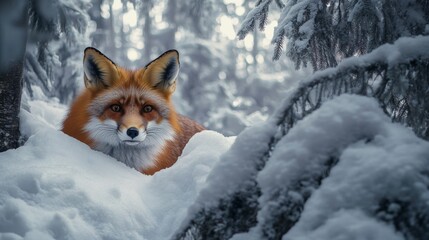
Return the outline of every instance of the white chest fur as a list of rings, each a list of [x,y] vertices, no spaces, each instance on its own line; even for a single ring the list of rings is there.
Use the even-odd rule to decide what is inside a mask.
[[[106,154],[111,156],[119,161],[124,163],[128,166],[139,170],[143,168],[149,168],[155,166],[156,162],[156,158],[158,154],[162,151],[163,145],[150,145],[140,144],[137,146],[130,146],[125,144],[121,144],[116,146],[112,146],[107,144],[97,144],[96,149]]]
[[[168,121],[163,121],[159,123],[151,122],[148,123],[146,131],[147,136],[144,141],[136,145],[128,145],[120,140],[117,134],[118,132],[117,127],[119,126],[112,120],[101,121],[97,118],[92,118],[90,122],[86,125],[85,130],[94,141],[95,145],[95,149],[113,157],[129,166],[139,170],[143,168],[149,168],[155,166],[157,157],[163,150],[167,142],[174,139],[175,133]]]

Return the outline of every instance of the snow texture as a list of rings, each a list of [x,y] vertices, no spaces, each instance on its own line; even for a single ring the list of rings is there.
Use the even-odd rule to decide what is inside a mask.
[[[297,119],[301,119],[303,114],[316,110],[321,103],[335,96],[345,93],[352,93],[372,96],[378,99],[383,109],[394,121],[403,123],[412,128],[418,136],[427,139],[427,123],[428,116],[426,104],[427,100],[426,94],[427,84],[427,67],[429,55],[429,51],[426,47],[429,43],[429,36],[419,36],[415,37],[403,37],[391,44],[384,44],[370,53],[357,57],[345,58],[336,68],[330,68],[315,72],[313,75],[299,82],[299,86],[295,88],[293,94],[288,94],[281,105],[275,112],[272,117],[278,119],[279,123],[294,125]]]
[[[414,37],[401,37],[392,44],[385,44],[379,47],[370,53],[360,56],[351,57],[343,60],[335,67],[322,70],[316,72],[305,80],[300,82],[301,85],[307,84],[317,79],[334,75],[354,68],[363,67],[378,63],[387,65],[392,67],[402,63],[406,63],[412,60],[422,58],[426,59],[429,58],[429,47],[425,47],[429,45],[429,36],[418,36]],[[289,105],[288,101],[282,105]]]
[[[160,239],[168,239],[186,215],[187,208],[195,199],[198,193],[205,185],[206,176],[217,162],[220,155],[230,147],[235,138],[226,138],[217,132],[205,131],[194,136],[187,145],[177,163],[170,168],[159,172],[153,176],[146,176],[99,152],[91,150],[88,146],[64,134],[56,129],[65,111],[60,107],[48,107],[45,102],[30,102],[31,113],[23,110],[21,114],[22,130],[29,138],[25,145],[15,150],[0,153],[0,239]]]
[[[392,44],[384,44],[373,51],[365,55],[347,58],[342,61],[334,68],[330,68],[315,72],[308,81],[318,78],[335,74],[349,68],[367,66],[376,63],[388,64],[390,66],[394,66],[401,63],[405,63],[411,60],[418,59],[419,57],[424,58],[429,58],[429,48],[427,47],[429,44],[429,36],[418,36],[414,37],[401,37]]]
[[[266,24],[266,20],[268,9],[269,4],[273,1],[271,0],[262,0],[264,1],[259,1],[259,2],[254,9],[250,10],[246,17],[242,22],[240,29],[238,32],[239,39],[244,39],[244,38],[248,33],[254,29],[255,25],[255,21],[257,20],[261,21],[260,24],[260,28],[262,29],[264,28]]]
[[[256,177],[262,193],[259,199],[258,225],[248,232],[235,235],[233,239],[261,239],[274,236],[277,230],[269,228],[275,225],[276,218],[283,213],[286,219],[281,224],[292,223],[291,229],[285,229],[284,240],[324,239],[412,239],[426,236],[424,231],[429,225],[427,217],[429,202],[428,179],[429,165],[429,143],[415,136],[411,130],[393,122],[384,114],[374,99],[352,95],[342,95],[322,105],[320,109],[302,120],[278,143],[264,169]],[[410,209],[419,212],[417,220],[409,213]],[[406,225],[415,222],[419,224]]]
[[[263,163],[253,160],[263,158],[260,154],[267,151],[268,145],[277,130],[275,117],[262,124],[247,129],[235,139],[224,137],[216,132],[206,131],[193,136],[176,164],[152,176],[146,176],[64,134],[57,130],[66,109],[56,102],[30,101],[28,107],[30,111],[21,111],[22,131],[29,139],[24,146],[0,154],[0,239],[169,239],[187,226],[194,216],[201,210],[216,206],[219,200],[235,193],[242,187],[253,186],[255,178],[260,191],[256,225],[247,232],[234,235],[232,239],[272,239],[278,229],[271,227],[281,214],[287,213],[285,222],[291,225],[279,237],[285,240],[323,239],[418,239],[427,235],[429,200],[429,143],[415,136],[411,130],[392,122],[382,111],[375,99],[354,95],[345,94],[324,103],[319,109],[298,122],[273,148],[264,167]]]
[[[306,48],[311,37],[312,37],[315,30],[314,27],[315,19],[317,12],[321,6],[320,1],[316,0],[305,0],[299,1],[293,0],[295,1],[288,1],[286,5],[281,14],[280,20],[278,25],[275,30],[272,42],[275,43],[279,43],[283,42],[283,36],[285,32],[289,36],[293,34],[294,28],[294,23],[302,23],[301,27],[299,27],[298,33],[302,34],[300,38],[295,43],[297,47],[297,52],[299,52]]]
[[[366,54],[382,44],[390,43],[401,37],[425,34],[425,30],[428,20],[426,1],[405,0],[401,1],[389,1],[383,0],[379,1],[363,0],[335,1],[307,0],[291,0],[286,2],[278,19],[278,24],[273,35],[274,53],[273,59],[278,60],[284,48],[286,54],[295,64],[296,68],[305,67],[309,62],[315,71],[337,65],[341,60],[352,56]],[[245,18],[239,32],[239,37],[243,38],[243,32],[248,33],[250,28],[247,23],[252,23],[257,19],[257,15],[253,14],[255,7]],[[265,15],[276,16],[272,12]],[[287,47],[283,46],[287,40]]]

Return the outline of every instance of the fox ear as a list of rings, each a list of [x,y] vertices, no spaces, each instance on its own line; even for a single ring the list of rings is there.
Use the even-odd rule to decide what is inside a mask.
[[[83,66],[84,70],[84,76],[85,86],[90,89],[98,90],[110,87],[119,77],[118,71],[115,63],[108,58],[95,48],[89,47],[85,49],[84,54]]]
[[[167,94],[171,94],[175,91],[176,87],[176,80],[180,69],[179,54],[177,50],[169,50],[148,64],[145,68],[145,79],[148,79],[150,85],[156,89],[158,89]]]

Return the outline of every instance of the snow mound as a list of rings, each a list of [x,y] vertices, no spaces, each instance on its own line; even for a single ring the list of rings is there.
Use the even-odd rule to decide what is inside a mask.
[[[273,122],[268,121],[263,125],[250,128],[240,134],[230,150],[224,154],[207,179],[207,188],[201,191],[178,232],[176,239],[184,239],[188,236],[205,239],[211,234],[235,240],[278,239],[291,240],[374,239],[429,239],[428,229],[429,225],[429,143],[417,137],[412,130],[392,121],[382,110],[376,99],[356,95],[344,94],[326,102],[318,109],[299,121],[277,143],[268,154],[264,155],[267,141],[276,133]],[[263,168],[252,167],[258,162],[253,159],[259,159],[269,157]],[[241,225],[244,213],[246,219],[257,215],[256,219]],[[238,214],[236,209],[245,209]],[[243,186],[254,186],[244,190]]]
[[[375,100],[367,97],[351,95],[342,95],[323,104],[321,108],[298,123],[277,145],[270,159],[257,178],[262,194],[259,200],[258,226],[252,230],[257,235],[270,236],[278,231],[286,231],[283,239],[301,240],[306,239],[394,239],[412,238],[426,233],[420,231],[428,224],[427,220],[429,197],[427,172],[429,172],[429,143],[419,138],[409,129],[394,123],[384,114]],[[413,226],[413,222],[420,222],[421,226]],[[283,227],[277,227],[279,222],[283,222]],[[290,230],[286,227],[290,223]]]
[[[206,176],[218,161],[220,155],[230,147],[234,139],[225,137],[218,133],[210,131],[204,131],[195,135],[190,141],[176,164],[152,176],[146,176],[106,155],[92,150],[86,145],[54,129],[55,125],[40,119],[41,111],[34,114],[22,111],[23,130],[28,134],[34,133],[23,146],[15,150],[0,153],[0,239],[154,239],[168,239],[185,216],[189,206],[195,199],[198,193],[205,185]],[[60,111],[51,115],[45,113],[50,119],[65,113]]]
[[[65,115],[67,110],[66,106],[58,103],[56,99],[49,99],[44,100],[28,100],[24,103],[27,104],[21,109],[20,114],[20,128],[21,134],[25,137],[29,137],[46,128],[53,129],[60,129]]]

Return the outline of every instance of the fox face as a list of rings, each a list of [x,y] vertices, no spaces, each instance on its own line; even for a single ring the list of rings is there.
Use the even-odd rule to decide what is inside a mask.
[[[84,62],[85,86],[93,92],[94,97],[88,109],[90,118],[85,130],[94,141],[97,148],[109,146],[118,146],[122,145],[143,147],[138,145],[155,145],[160,142],[173,139],[178,126],[174,126],[172,121],[175,117],[170,110],[172,107],[170,103],[170,95],[174,92],[175,84],[179,69],[178,53],[174,50],[168,51],[150,63],[145,68],[135,71],[130,71],[119,67],[97,50],[92,48],[85,49]]]
[[[202,131],[203,127],[191,120],[176,113],[171,102],[171,97],[176,87],[176,80],[180,69],[179,54],[175,49],[166,52],[142,68],[135,70],[130,70],[120,67],[96,49],[87,47],[84,54],[84,80],[86,89],[73,103],[63,125],[63,131],[67,134],[76,138],[87,144],[91,147],[112,156],[120,161],[145,173],[151,174],[163,168],[171,166],[177,159],[190,137],[197,132]]]
[[[90,121],[86,124],[85,129],[96,143],[96,145],[106,144],[112,146],[126,145],[130,146],[141,147],[140,145],[155,145],[159,142],[173,139],[175,132],[174,126],[171,121],[172,115],[167,102],[160,96],[154,93],[151,93],[140,88],[134,86],[130,88],[120,87],[106,91],[97,96],[91,104],[88,110],[91,116]]]

